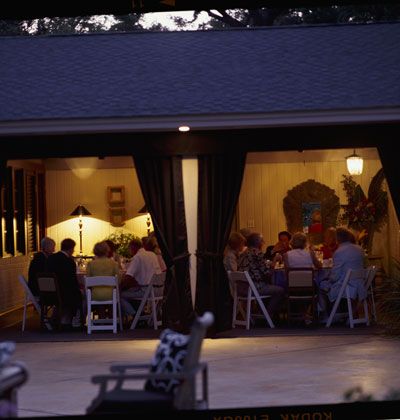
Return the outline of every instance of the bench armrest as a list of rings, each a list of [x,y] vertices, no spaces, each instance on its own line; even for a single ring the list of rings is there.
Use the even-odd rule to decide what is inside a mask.
[[[128,370],[133,369],[150,369],[151,365],[149,364],[128,364],[124,365],[122,364],[120,365],[113,365],[110,367],[110,371],[114,373],[124,373]]]

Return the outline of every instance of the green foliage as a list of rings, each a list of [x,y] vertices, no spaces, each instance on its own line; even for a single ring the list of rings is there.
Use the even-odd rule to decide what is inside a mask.
[[[132,239],[140,239],[139,237],[131,233],[127,233],[122,231],[123,230],[119,230],[109,235],[105,240],[111,240],[116,246],[116,251],[121,257],[128,258],[132,257],[132,256],[129,249],[129,244]]]
[[[384,278],[381,284],[376,289],[375,293],[377,304],[378,318],[379,324],[381,324],[387,334],[391,335],[400,336],[400,261],[395,258],[392,258],[390,271],[392,275]]]
[[[388,193],[382,189],[382,184],[385,178],[383,169],[380,169],[372,179],[368,191],[368,198],[364,193],[360,185],[353,180],[352,176],[344,175],[341,182],[346,193],[348,204],[342,206],[343,213],[340,215],[339,222],[345,224],[349,227],[363,233],[360,237],[360,245],[369,252],[371,252],[373,236],[375,231],[379,232],[387,220],[388,210]]]

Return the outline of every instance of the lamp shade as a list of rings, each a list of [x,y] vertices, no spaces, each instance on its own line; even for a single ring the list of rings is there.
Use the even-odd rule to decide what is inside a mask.
[[[91,214],[83,205],[79,205],[69,214],[72,216],[81,216],[86,215],[84,216],[91,215]]]
[[[362,173],[363,169],[363,159],[355,153],[355,149],[352,155],[346,157],[347,168],[350,175],[359,175]]]
[[[139,213],[148,213],[147,207],[146,203],[138,212]]]

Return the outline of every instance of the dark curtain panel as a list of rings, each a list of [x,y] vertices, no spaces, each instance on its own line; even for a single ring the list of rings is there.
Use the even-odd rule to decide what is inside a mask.
[[[168,269],[165,291],[166,297],[163,313],[163,322],[165,326],[184,332],[189,332],[190,326],[194,318],[190,288],[189,257],[183,191],[182,166],[182,157],[134,157],[134,162],[137,174],[146,205],[152,219],[156,236]]]
[[[200,315],[209,310],[215,314],[215,323],[210,331],[211,335],[231,328],[232,308],[232,299],[230,293],[227,275],[223,265],[223,252],[228,239],[240,191],[246,159],[246,153],[237,153],[233,155],[207,155],[198,157],[199,167],[198,221],[197,266],[196,311]]]
[[[7,160],[3,158],[0,158],[0,223],[3,216],[3,204],[4,206],[3,199],[3,190],[6,183]],[[3,255],[3,232],[1,228],[1,222],[0,225],[0,257],[4,256]]]
[[[400,181],[398,169],[399,164],[398,163],[397,154],[394,150],[394,148],[388,145],[382,145],[378,146],[378,150],[387,182],[391,195],[398,219],[400,222]]]

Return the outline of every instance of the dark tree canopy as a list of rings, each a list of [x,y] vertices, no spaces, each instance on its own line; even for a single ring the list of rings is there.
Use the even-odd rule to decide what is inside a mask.
[[[182,30],[189,29],[189,25],[198,24],[198,30],[217,29],[226,29],[238,27],[249,27],[281,25],[325,24],[348,23],[368,23],[384,21],[398,21],[400,17],[400,3],[359,4],[343,5],[338,6],[332,5],[321,7],[277,7],[275,2],[273,7],[265,7],[254,9],[227,9],[205,10],[209,17],[208,21],[198,21],[202,10],[192,11],[192,18],[186,19],[179,15],[179,11],[174,11],[178,14],[173,18],[176,27],[172,30]],[[170,30],[161,23],[156,23],[149,27],[145,27],[141,19],[146,15],[142,13],[132,13],[127,15],[117,16],[111,15],[41,18],[21,21],[13,20],[0,20],[0,35],[49,35],[79,33],[108,32]]]

